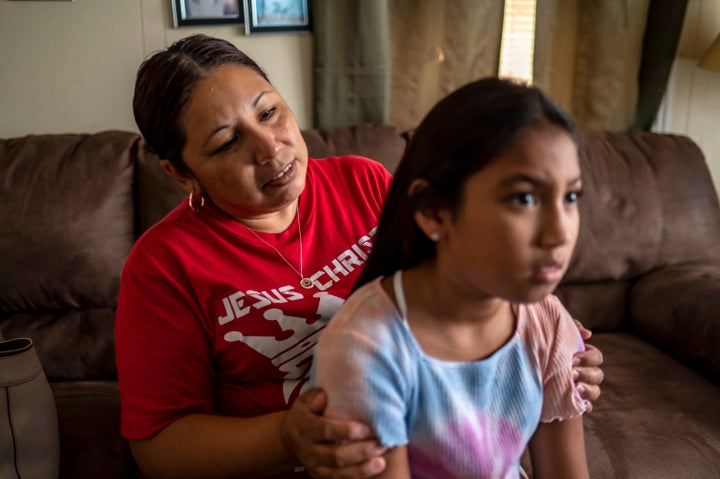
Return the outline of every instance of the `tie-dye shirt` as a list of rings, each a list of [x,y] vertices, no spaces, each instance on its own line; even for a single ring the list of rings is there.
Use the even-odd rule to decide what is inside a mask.
[[[572,418],[582,414],[587,407],[573,384],[571,365],[573,354],[584,349],[583,342],[571,317],[555,296],[549,296],[535,304],[515,304],[516,332],[510,340],[485,360],[466,362],[445,361],[425,355],[411,333],[406,320],[400,273],[395,274],[395,290],[401,312],[383,289],[378,279],[357,290],[346,302],[320,337],[313,370],[313,382],[328,392],[329,401],[326,415],[330,417],[361,420],[372,426],[384,447],[407,445],[412,478],[518,478],[521,454],[539,423]]]

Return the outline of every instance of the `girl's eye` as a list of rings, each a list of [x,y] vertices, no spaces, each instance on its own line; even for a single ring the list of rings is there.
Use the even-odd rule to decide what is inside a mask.
[[[519,193],[515,194],[511,197],[511,201],[516,204],[523,206],[531,206],[536,204],[537,200],[536,196],[532,193],[528,192]]]
[[[260,120],[263,121],[270,119],[274,114],[276,110],[275,106],[270,108],[268,109],[263,111],[260,116]]]
[[[229,150],[236,144],[237,140],[237,136],[233,136],[218,148],[215,150],[214,154],[217,154],[225,152]]]
[[[565,199],[566,203],[575,203],[582,197],[583,191],[581,190],[575,190],[577,191],[572,191],[567,193]]]

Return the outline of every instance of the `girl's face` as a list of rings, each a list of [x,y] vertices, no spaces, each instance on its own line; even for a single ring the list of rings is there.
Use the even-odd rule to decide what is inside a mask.
[[[195,85],[181,120],[186,136],[182,157],[191,174],[183,179],[186,190],[204,191],[220,209],[240,220],[261,218],[289,208],[304,189],[308,156],[307,149],[292,111],[272,85],[250,68],[237,65],[228,65],[217,68]],[[165,164],[166,169],[172,168],[174,177],[183,176],[182,172]]]
[[[515,302],[535,302],[553,291],[566,271],[577,239],[579,224],[578,199],[581,193],[582,185],[576,145],[568,133],[555,126],[544,125],[525,132],[513,147],[467,180],[464,187],[464,199],[454,219],[448,211],[441,212],[441,239],[438,245],[438,267],[444,276],[474,297],[479,293],[485,297],[498,297]]]

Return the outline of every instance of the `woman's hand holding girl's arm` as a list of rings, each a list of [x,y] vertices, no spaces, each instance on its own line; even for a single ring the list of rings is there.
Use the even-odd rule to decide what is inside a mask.
[[[306,466],[313,476],[320,479],[367,478],[374,477],[385,469],[386,463],[382,455],[385,451],[372,436],[370,428],[361,422],[332,420],[321,417],[327,403],[327,397],[321,389],[312,389],[302,394],[295,402],[282,422],[282,439],[287,448]]]
[[[578,391],[583,398],[588,401],[588,407],[587,412],[592,411],[592,405],[591,401],[597,400],[600,396],[601,392],[600,385],[604,379],[604,374],[601,368],[603,361],[603,356],[601,351],[590,344],[585,344],[587,350],[574,354],[573,371],[574,379],[578,387]],[[589,339],[592,335],[591,331],[583,327],[581,323],[575,320],[583,340]]]

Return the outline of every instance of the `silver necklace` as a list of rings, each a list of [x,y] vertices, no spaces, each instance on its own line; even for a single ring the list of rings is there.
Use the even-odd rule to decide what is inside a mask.
[[[296,210],[296,218],[298,227],[300,255],[300,270],[298,271],[277,248],[258,235],[253,229],[242,223],[245,228],[249,231],[259,240],[274,250],[278,255],[300,278],[300,285],[305,289],[309,289],[313,287],[313,281],[309,278],[305,277],[303,273],[303,253],[302,232],[299,217],[299,200]]]

